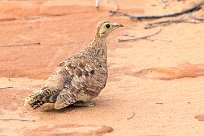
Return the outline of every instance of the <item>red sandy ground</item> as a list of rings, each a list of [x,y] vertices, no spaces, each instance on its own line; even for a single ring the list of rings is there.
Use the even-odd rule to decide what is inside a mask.
[[[103,3],[99,9],[94,8],[94,0],[55,0],[51,1],[47,0],[31,1],[1,1],[0,6],[0,104],[0,118],[28,119],[31,121],[7,120],[0,120],[0,135],[16,136],[20,135],[31,136],[43,134],[46,135],[93,136],[105,135],[112,136],[203,136],[204,134],[204,64],[204,49],[203,45],[204,41],[204,27],[203,23],[197,24],[181,23],[163,27],[161,32],[153,38],[171,40],[171,42],[156,40],[152,42],[147,40],[142,40],[121,43],[117,42],[117,38],[123,34],[130,33],[137,35],[142,35],[155,31],[156,29],[144,30],[142,23],[132,21],[126,17],[116,16],[109,17],[107,10],[116,8],[113,3],[107,4]],[[100,20],[111,20],[123,24],[125,27],[111,34],[107,40],[108,48],[109,78],[106,88],[101,93],[94,101],[96,105],[95,107],[79,108],[75,108],[71,107],[61,111],[47,110],[33,110],[25,108],[23,104],[26,96],[34,90],[38,89],[43,82],[55,68],[57,64],[71,55],[85,48],[90,43],[94,36],[96,25]],[[140,15],[145,14],[158,14],[177,11],[188,7],[197,0],[190,1],[170,1],[167,8],[163,10],[158,0],[139,0],[136,2],[133,0],[117,0],[121,11],[126,11]],[[25,19],[25,17],[39,16],[36,18]],[[197,15],[204,15],[203,9]]]

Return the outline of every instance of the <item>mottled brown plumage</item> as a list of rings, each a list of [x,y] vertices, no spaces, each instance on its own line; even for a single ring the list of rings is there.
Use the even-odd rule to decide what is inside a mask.
[[[107,49],[105,41],[109,33],[118,28],[123,26],[122,25],[108,21],[98,22],[98,25],[95,37],[92,43],[84,50],[79,53],[72,56],[66,60],[60,63],[56,69],[51,75],[40,90],[38,90],[26,98],[25,104],[27,104],[34,108],[39,107],[45,103],[54,103],[54,109],[60,109],[76,103],[84,103],[88,102],[94,98],[98,96],[98,95],[105,86],[108,77],[107,62]]]

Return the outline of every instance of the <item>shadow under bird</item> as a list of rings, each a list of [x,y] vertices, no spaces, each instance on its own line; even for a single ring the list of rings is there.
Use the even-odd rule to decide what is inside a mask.
[[[45,82],[42,87],[38,90],[33,92],[32,94],[27,97],[25,101],[25,105],[30,105],[33,109],[40,107],[46,103],[54,103],[54,109],[61,109],[70,105],[81,106],[94,106],[94,102],[89,102],[94,98],[98,96],[98,95],[105,86],[107,81],[108,76],[107,63],[107,54],[106,39],[109,34],[116,29],[123,26],[123,25],[109,21],[103,21],[98,23],[96,34],[93,41],[91,42],[89,46],[82,51],[70,57],[64,61],[60,63],[53,73],[51,75]]]

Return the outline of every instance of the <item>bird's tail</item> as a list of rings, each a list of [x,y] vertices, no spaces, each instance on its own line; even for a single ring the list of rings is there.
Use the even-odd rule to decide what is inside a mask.
[[[38,91],[34,91],[32,94],[27,97],[24,103],[25,106],[29,105],[30,106],[35,109],[36,108],[37,108],[43,105],[44,103],[44,101],[40,101],[39,99],[42,95],[43,94],[42,91],[44,90],[36,90]]]
[[[58,92],[54,91],[50,91],[50,88],[44,87],[45,88],[41,88],[41,89],[34,92],[26,98],[24,106],[25,105],[29,105],[33,108],[35,109],[42,106],[45,103],[55,103],[59,94]]]

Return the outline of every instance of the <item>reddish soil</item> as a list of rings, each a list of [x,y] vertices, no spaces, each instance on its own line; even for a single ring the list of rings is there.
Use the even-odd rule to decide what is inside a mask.
[[[41,134],[48,135],[91,136],[123,136],[127,135],[132,136],[170,136],[174,135],[185,136],[200,136],[204,135],[204,98],[204,56],[203,52],[204,34],[204,27],[203,23],[196,24],[188,23],[173,24],[165,27],[161,27],[161,32],[153,38],[160,40],[151,41],[143,39],[137,41],[125,42],[118,42],[117,39],[123,34],[145,35],[155,31],[157,28],[145,30],[141,22],[135,22],[126,17],[118,16],[108,16],[108,10],[117,8],[113,2],[107,4],[102,0],[99,9],[94,8],[94,0],[44,0],[28,1],[6,0],[0,2],[0,115],[0,136],[40,135]],[[60,111],[50,110],[48,105],[41,109],[37,110],[33,110],[24,106],[25,97],[34,90],[38,89],[59,63],[73,54],[85,48],[93,39],[95,32],[96,24],[102,20],[111,20],[123,24],[125,27],[114,32],[107,38],[108,51],[109,79],[106,87],[97,98],[93,100],[97,105],[94,107],[70,107]],[[147,2],[143,0],[117,0],[121,11],[125,11],[140,15],[147,14],[158,14],[179,11],[190,6],[196,0],[188,1],[169,1],[169,5],[164,10],[158,0],[151,0]],[[198,15],[204,15],[203,9],[195,14]]]

